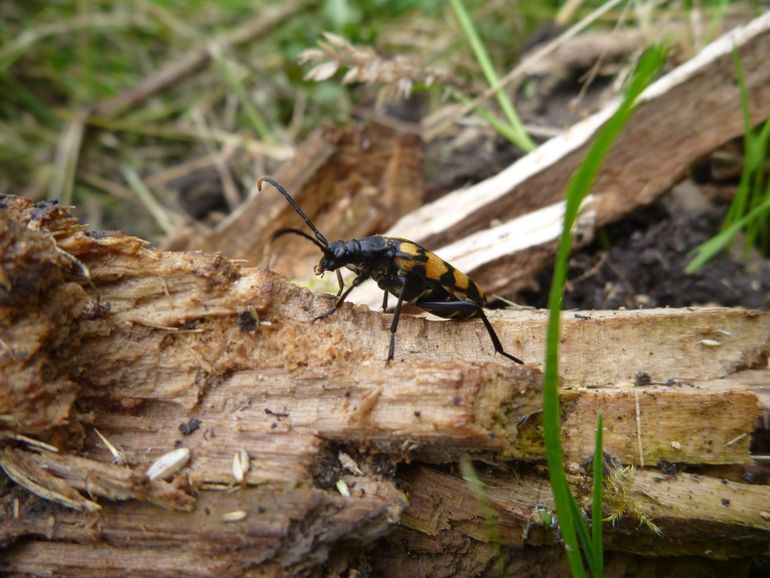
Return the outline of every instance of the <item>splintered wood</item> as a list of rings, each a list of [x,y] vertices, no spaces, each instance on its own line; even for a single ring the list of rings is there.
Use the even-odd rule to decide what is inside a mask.
[[[326,321],[310,323],[333,299],[293,286],[267,270],[242,266],[208,253],[163,253],[128,235],[87,231],[59,207],[4,196],[0,224],[1,260],[0,465],[14,483],[4,485],[0,541],[5,544],[0,569],[17,573],[211,575],[258,570],[265,575],[303,575],[322,562],[346,565],[356,548],[379,540],[399,569],[417,571],[434,549],[465,540],[473,554],[465,560],[492,565],[495,556],[478,503],[450,464],[467,455],[506,466],[482,472],[499,522],[500,541],[513,552],[527,545],[555,544],[558,538],[548,521],[551,509],[540,424],[541,366],[546,315],[537,311],[498,312],[491,317],[503,344],[528,363],[520,367],[494,356],[482,323],[436,321],[404,314],[397,334],[395,362],[385,366],[390,316],[348,304]],[[768,486],[740,483],[740,466],[750,463],[749,442],[759,411],[757,390],[768,382],[765,361],[770,343],[770,314],[732,309],[706,309],[565,313],[563,331],[563,427],[566,455],[577,494],[587,496],[590,482],[580,464],[592,458],[593,430],[599,411],[605,418],[605,451],[618,465],[608,473],[607,515],[618,519],[608,530],[607,547],[636,553],[641,542],[677,555],[740,556],[761,551],[768,540]],[[649,468],[660,462],[698,465],[702,473],[686,474]],[[394,532],[412,545],[407,553],[385,535]],[[732,472],[730,482],[709,475],[709,466]],[[719,527],[719,545],[697,527]]]
[[[358,238],[383,231],[392,225],[396,218],[417,208],[422,203],[422,145],[420,137],[377,125],[353,126],[344,130],[333,128],[317,130],[308,138],[292,161],[284,164],[274,176],[289,190],[306,213],[329,238]],[[308,242],[284,239],[269,243],[270,235],[281,227],[299,227],[298,216],[278,192],[268,186],[258,194],[254,194],[221,226],[202,235],[198,232],[180,237],[170,243],[170,247],[176,249],[190,248],[221,252],[231,258],[241,258],[252,264],[269,264],[279,272],[291,278],[305,277],[319,259],[317,247]]]

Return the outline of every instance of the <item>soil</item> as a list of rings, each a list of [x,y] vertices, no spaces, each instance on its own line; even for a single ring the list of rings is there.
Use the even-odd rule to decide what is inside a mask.
[[[720,253],[695,274],[687,275],[684,270],[698,246],[718,233],[727,207],[711,207],[701,212],[672,210],[668,199],[664,199],[603,230],[596,241],[572,255],[564,301],[564,309],[604,309],[664,307],[684,307],[698,305],[717,305],[767,309],[770,290],[770,261],[752,253],[747,261],[742,259],[740,239],[732,251]],[[539,291],[520,295],[520,303],[545,308],[552,272],[550,267],[538,277]]]

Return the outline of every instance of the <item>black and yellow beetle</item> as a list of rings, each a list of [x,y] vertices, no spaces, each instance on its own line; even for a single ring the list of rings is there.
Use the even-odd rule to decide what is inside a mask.
[[[261,190],[263,181],[269,182],[280,192],[313,232],[315,238],[298,229],[288,227],[279,229],[272,235],[271,240],[288,233],[296,234],[309,240],[318,246],[324,254],[315,269],[315,274],[320,275],[327,271],[336,271],[339,287],[337,300],[332,308],[316,317],[314,321],[326,318],[335,312],[354,288],[371,277],[384,292],[382,308],[386,311],[389,292],[398,299],[391,324],[388,363],[394,358],[395,337],[403,301],[407,302],[440,317],[461,320],[480,318],[484,323],[496,352],[517,363],[522,364],[520,359],[504,351],[501,343],[483,310],[487,301],[481,289],[466,275],[420,245],[405,239],[376,235],[358,239],[330,243],[300,208],[288,192],[276,181],[270,177],[264,177],[258,180],[258,189]],[[356,273],[351,285],[345,290],[340,270],[344,266]]]

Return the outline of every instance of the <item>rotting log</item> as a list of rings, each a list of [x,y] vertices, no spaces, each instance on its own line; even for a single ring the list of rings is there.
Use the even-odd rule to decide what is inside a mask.
[[[397,361],[385,366],[390,316],[348,304],[326,321],[311,324],[312,317],[328,308],[333,298],[297,288],[272,273],[208,254],[161,252],[130,236],[86,230],[58,206],[4,196],[0,201],[0,464],[13,483],[3,482],[0,544],[5,545],[0,570],[21,573],[216,575],[258,571],[265,575],[312,575],[319,566],[353,568],[392,531],[419,533],[426,549],[442,547],[422,520],[443,515],[430,497],[439,486],[447,487],[446,504],[468,507],[463,523],[448,522],[457,539],[493,556],[481,514],[451,464],[468,455],[496,465],[482,474],[497,504],[507,503],[499,522],[508,563],[524,564],[516,552],[558,539],[539,513],[550,510],[539,423],[541,363],[546,314],[536,311],[497,312],[492,320],[504,344],[529,363],[517,367],[494,355],[482,324],[439,321],[404,314],[397,336]],[[710,307],[706,309],[565,313],[563,332],[563,431],[575,490],[585,498],[588,486],[580,464],[590,457],[596,412],[606,414],[606,450],[629,479],[616,509],[618,524],[607,527],[607,547],[631,552],[642,515],[664,530],[649,543],[667,554],[737,557],[760,551],[770,538],[766,510],[770,487],[721,481],[705,474],[665,474],[649,466],[660,460],[696,465],[725,464],[737,469],[750,462],[749,439],[759,411],[757,384],[767,383],[766,357],[770,343],[770,314]],[[179,445],[192,451],[190,461],[168,479],[148,479],[147,467]],[[711,545],[704,527],[718,529],[719,545]],[[731,506],[701,508],[719,497]]]

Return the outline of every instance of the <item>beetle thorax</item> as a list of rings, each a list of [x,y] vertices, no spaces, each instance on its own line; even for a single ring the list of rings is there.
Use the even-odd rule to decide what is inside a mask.
[[[376,235],[359,239],[353,239],[346,241],[335,241],[324,249],[324,255],[316,269],[317,275],[326,271],[334,271],[344,266],[357,273],[370,273],[385,261],[388,261],[393,250],[384,237]]]

